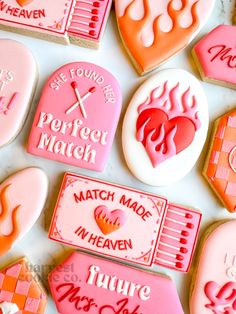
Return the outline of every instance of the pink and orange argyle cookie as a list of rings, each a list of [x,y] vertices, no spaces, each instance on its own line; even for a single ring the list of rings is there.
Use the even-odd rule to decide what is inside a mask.
[[[45,311],[47,300],[47,296],[30,267],[26,259],[21,259],[15,263],[3,269],[0,273],[0,305],[4,303],[8,303],[17,306],[19,310],[16,314],[43,314]],[[0,311],[1,314],[1,308]]]

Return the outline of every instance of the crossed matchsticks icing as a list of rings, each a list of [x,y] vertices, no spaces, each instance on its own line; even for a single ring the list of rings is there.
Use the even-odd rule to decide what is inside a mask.
[[[66,114],[70,114],[73,111],[78,107],[80,107],[81,112],[84,118],[87,119],[87,114],[85,109],[84,102],[88,97],[96,91],[96,87],[91,87],[87,93],[83,96],[81,98],[80,92],[79,94],[78,86],[77,82],[73,81],[71,84],[71,85],[75,92],[77,98],[77,102],[71,106],[71,107],[67,109]]]

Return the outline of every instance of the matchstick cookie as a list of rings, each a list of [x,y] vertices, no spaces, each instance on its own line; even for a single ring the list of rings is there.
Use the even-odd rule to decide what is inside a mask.
[[[207,180],[222,202],[229,212],[236,212],[236,110],[234,110],[217,119],[215,123],[207,158],[205,164],[203,173]]]
[[[74,314],[84,312],[91,314],[125,313],[128,314],[146,314],[150,313],[161,314],[184,314],[176,289],[173,282],[169,277],[148,272],[142,271],[119,264],[113,263],[106,260],[97,258],[77,252],[73,252],[63,263],[53,270],[49,276],[49,283],[53,298],[57,307],[58,313],[65,314]]]
[[[81,46],[93,48],[98,48],[102,38],[109,14],[112,3],[112,0],[85,0],[81,1],[77,0],[49,0],[45,1],[37,0],[4,0],[0,2],[0,28],[4,30],[18,32],[24,35],[28,35],[60,43],[69,44],[70,42]]]
[[[44,314],[47,302],[47,296],[44,290],[40,284],[36,274],[33,273],[32,267],[26,259],[24,258],[7,267],[0,271],[0,314]]]
[[[190,294],[190,314],[233,314],[236,310],[236,253],[234,240],[236,236],[236,220],[230,221],[221,221],[216,223],[207,230],[204,243],[201,250],[197,267],[192,283],[192,288]]]
[[[171,204],[164,198],[148,193],[98,180],[69,173],[66,172],[61,188],[50,229],[49,236],[52,240],[92,252],[131,263],[135,265],[151,267],[155,265],[159,265],[183,272],[187,272],[190,266],[196,243],[201,219],[201,212],[177,205]]]
[[[150,185],[157,186],[162,186],[170,184],[183,178],[194,166],[201,152],[207,135],[208,125],[208,106],[205,94],[200,84],[196,78],[186,71],[172,69],[161,71],[149,79],[137,90],[132,99],[126,113],[123,124],[122,141],[124,154],[127,164],[133,175],[143,182]]]
[[[52,74],[46,83],[39,103],[29,139],[28,152],[43,157],[57,161],[92,170],[101,171],[103,170],[111,148],[119,118],[122,104],[120,87],[117,81],[111,73],[100,67],[90,63],[82,62],[78,62],[65,65]]]
[[[10,143],[18,134],[23,125],[28,112],[29,106],[36,86],[37,76],[37,67],[34,58],[30,52],[25,46],[18,42],[11,40],[0,39],[0,147]],[[0,7],[2,5],[0,1]]]
[[[226,25],[220,25],[204,37],[193,49],[192,53],[197,66],[199,70],[201,76],[204,81],[230,88],[236,89],[236,77],[235,73],[236,65],[236,26]]]
[[[134,0],[115,0],[118,26],[124,45],[128,52],[138,73],[142,75],[153,70],[181,50],[186,47],[197,34],[206,21],[210,14],[216,0],[185,0],[179,1],[169,0],[144,0],[140,1]]]
[[[32,228],[39,216],[43,208],[47,196],[48,184],[47,178],[44,172],[37,168],[27,168],[13,175],[4,181],[0,186],[0,256],[1,256],[8,252],[16,242],[23,238],[28,231]]]

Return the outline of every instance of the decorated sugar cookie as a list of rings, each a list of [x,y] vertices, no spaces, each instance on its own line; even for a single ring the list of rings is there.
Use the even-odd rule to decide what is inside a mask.
[[[38,218],[43,208],[46,199],[48,186],[47,178],[44,172],[37,168],[27,168],[11,176],[0,185],[0,257],[10,250],[14,244],[24,237],[26,233],[30,230]]]
[[[203,173],[206,178],[211,186],[218,196],[226,208],[231,212],[236,212],[236,110],[233,110],[216,120],[211,140],[211,142]]]
[[[203,80],[208,82],[236,89],[236,77],[235,73],[236,67],[236,26],[226,25],[220,25],[208,34],[194,47],[193,51],[193,55],[197,65],[200,73]]]
[[[144,74],[154,69],[187,46],[190,42],[197,34],[208,18],[212,10],[215,0],[178,0],[180,1],[172,0],[116,0],[116,11],[118,26],[123,42],[132,60],[135,67],[140,74]]]
[[[236,251],[235,244],[233,240],[236,235],[236,220],[230,221],[221,221],[209,228],[206,233],[206,238],[200,253],[197,269],[192,284],[192,288],[190,294],[190,314],[234,314],[236,311],[236,295],[235,291],[236,287]]]
[[[173,69],[161,71],[146,81],[137,91],[134,95],[127,110],[124,120],[123,127],[122,140],[124,153],[127,164],[134,176],[145,183],[155,186],[161,186],[170,184],[183,178],[194,166],[200,154],[206,138],[208,127],[208,107],[206,97],[200,83],[190,74],[186,71]]]
[[[74,0],[49,0],[45,1],[37,0],[2,0],[0,7],[0,29],[11,31],[19,32],[23,34],[41,38],[44,39],[66,44],[72,43],[91,48],[97,48],[101,41],[110,11],[112,0],[88,0],[84,1]]]
[[[104,259],[101,259],[77,252],[74,252],[60,265],[51,272],[49,276],[49,284],[58,312],[64,314],[75,314],[85,312],[92,314],[124,313],[137,314],[151,313],[162,314],[167,313],[184,314],[176,289],[173,282],[169,277],[148,272],[142,271],[119,264],[113,263]]]
[[[118,83],[111,73],[104,69],[91,63],[80,62],[65,65],[52,74],[46,83],[40,100],[32,128],[29,140],[28,151],[33,154],[50,159],[80,167],[98,171],[102,171],[105,165],[113,140],[119,118],[121,107],[121,91]]]
[[[41,286],[38,279],[32,270],[33,268],[26,259],[22,259],[7,267],[0,271],[0,314],[44,314],[47,302],[47,296],[44,290]]]
[[[63,181],[49,232],[49,236],[52,240],[92,252],[131,263],[135,265],[150,267],[159,265],[183,272],[187,272],[189,270],[197,239],[202,214],[196,209],[191,210],[180,205],[171,204],[165,198],[152,194],[98,180],[69,173],[66,173]]]
[[[30,52],[25,46],[18,42],[11,40],[0,39],[0,147],[9,143],[17,136],[24,123],[35,88],[37,73],[37,67],[34,58]]]

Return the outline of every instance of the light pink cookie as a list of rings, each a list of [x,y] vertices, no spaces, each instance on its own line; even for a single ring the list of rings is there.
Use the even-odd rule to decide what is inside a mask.
[[[206,233],[206,238],[201,250],[197,267],[193,281],[190,302],[190,314],[234,314],[236,310],[236,249],[234,240],[236,236],[236,220],[231,221],[221,221],[212,226]]]
[[[201,214],[196,210],[191,210],[181,206],[171,204],[163,197],[98,180],[73,174],[66,173],[61,188],[51,225],[49,237],[55,241],[97,253],[137,265],[151,267],[156,264],[184,272],[188,271],[194,251],[201,219]]]
[[[44,172],[37,168],[27,168],[7,178],[0,186],[0,256],[4,254],[11,249],[14,244],[24,237],[27,232],[32,228],[39,216],[43,208],[47,196],[48,184],[47,178]]]
[[[105,165],[113,140],[118,122],[121,109],[121,91],[118,83],[111,73],[100,67],[90,63],[82,62],[68,64],[62,67],[52,74],[46,83],[40,100],[33,124],[29,140],[28,151],[29,153],[57,161],[92,170],[102,171]]]
[[[193,56],[195,60],[202,78],[205,81],[216,84],[231,88],[236,89],[236,74],[235,76],[236,68],[236,26],[226,25],[220,25],[213,30],[208,34],[194,47],[193,52]]]
[[[18,32],[25,35],[28,35],[67,44],[72,43],[87,47],[96,48],[98,47],[101,41],[110,11],[112,0],[88,0],[84,1],[74,0],[49,0],[45,1],[37,0],[4,0],[0,2],[0,28],[4,30]]]
[[[18,42],[11,40],[1,39],[0,42],[0,147],[7,144],[13,140],[18,134],[23,125],[28,112],[31,99],[35,89],[37,76],[37,67],[34,58],[29,50],[25,46]]]
[[[175,286],[169,277],[137,270],[120,264],[116,264],[108,261],[77,252],[75,252],[70,256],[49,275],[49,283],[53,298],[56,304],[58,312],[62,314],[74,314],[84,312],[92,314],[106,314],[110,313],[137,314],[149,314],[153,313],[158,314],[184,314]]]

